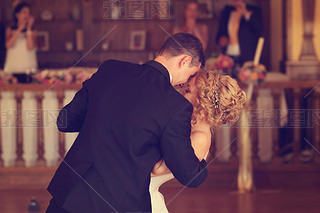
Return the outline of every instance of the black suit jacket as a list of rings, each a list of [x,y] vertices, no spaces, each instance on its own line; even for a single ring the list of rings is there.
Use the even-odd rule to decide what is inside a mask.
[[[191,187],[197,187],[205,180],[207,173],[205,161],[200,162],[195,155],[190,140],[192,105],[172,87],[169,81],[169,74],[165,67],[153,60],[142,65],[113,60],[109,60],[102,64],[97,72],[88,80],[83,83],[83,87],[76,94],[72,101],[62,109],[58,117],[57,124],[60,131],[67,132],[79,132],[78,136],[70,150],[56,172],[48,188],[56,204],[72,212],[151,212],[151,207],[149,191],[150,174],[156,162],[163,158],[175,177],[184,185]]]
[[[238,34],[240,48],[241,54],[239,57],[239,62],[242,63],[248,61],[253,61],[258,39],[262,35],[263,29],[262,13],[260,8],[255,6],[250,5],[246,4],[247,10],[252,12],[250,19],[247,21],[243,16],[240,22],[240,26]],[[235,10],[236,8],[232,6],[226,6],[222,11],[220,16],[218,32],[216,37],[216,41],[219,46],[219,40],[222,36],[226,36],[229,40],[228,25],[229,19],[231,12]],[[226,47],[222,47],[223,54],[226,50]]]

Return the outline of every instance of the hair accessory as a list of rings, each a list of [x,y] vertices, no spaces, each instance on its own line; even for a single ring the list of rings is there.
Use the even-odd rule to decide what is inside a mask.
[[[218,108],[219,106],[219,100],[220,102],[219,96],[220,84],[221,83],[217,82],[215,91],[214,92],[214,108]]]
[[[214,104],[214,108],[218,108],[219,106],[219,94],[218,89],[214,91],[214,98],[215,96]]]

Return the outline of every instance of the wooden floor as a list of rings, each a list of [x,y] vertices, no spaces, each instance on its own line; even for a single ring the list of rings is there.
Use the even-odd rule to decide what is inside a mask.
[[[184,188],[174,180],[166,184],[161,188],[171,213],[301,213],[320,213],[320,172],[255,172],[256,192],[248,194],[236,194],[235,176],[234,172],[228,172],[210,171],[209,177],[204,184],[197,189]],[[21,189],[7,188],[3,187],[0,191],[0,213],[21,213],[28,212],[27,207],[31,198],[35,197],[40,204],[41,208],[40,212],[44,212],[48,203],[50,196],[47,192],[44,187],[39,189],[29,188]]]

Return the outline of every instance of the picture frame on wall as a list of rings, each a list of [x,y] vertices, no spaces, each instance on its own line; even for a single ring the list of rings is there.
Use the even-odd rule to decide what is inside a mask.
[[[37,34],[36,42],[38,51],[44,51],[42,52],[49,51],[49,33],[46,31],[38,31]]]
[[[213,7],[212,0],[198,0],[199,16],[200,19],[209,19],[213,18]]]
[[[144,50],[146,46],[146,31],[142,30],[140,31],[132,31],[130,34],[130,38],[129,49],[132,50]]]

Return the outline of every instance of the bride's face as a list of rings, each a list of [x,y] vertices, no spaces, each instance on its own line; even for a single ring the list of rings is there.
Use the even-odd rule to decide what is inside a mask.
[[[184,96],[188,101],[194,105],[196,104],[196,102],[197,94],[198,90],[195,84],[196,77],[193,77],[189,82],[187,86],[187,88],[183,95],[184,95]]]

